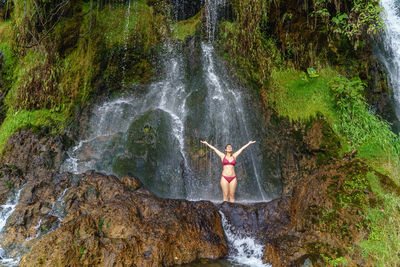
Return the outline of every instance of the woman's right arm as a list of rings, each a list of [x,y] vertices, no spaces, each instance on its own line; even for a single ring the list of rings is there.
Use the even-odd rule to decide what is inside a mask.
[[[224,157],[226,155],[213,146],[209,144],[205,141],[202,141],[200,142],[208,146],[213,150],[214,150],[214,151],[221,159],[221,161]]]

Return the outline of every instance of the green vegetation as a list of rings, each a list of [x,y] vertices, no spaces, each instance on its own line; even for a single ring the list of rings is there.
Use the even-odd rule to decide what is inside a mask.
[[[362,248],[364,257],[370,257],[376,264],[376,266],[397,266],[400,262],[398,255],[400,248],[400,235],[399,231],[400,225],[400,216],[399,212],[400,208],[400,199],[399,195],[389,191],[384,191],[378,177],[372,173],[368,173],[367,176],[370,182],[373,191],[377,196],[380,201],[380,203],[374,207],[370,207],[367,211],[366,218],[367,219],[370,232],[367,239],[360,242],[360,247]]]
[[[312,6],[306,7],[314,19],[304,21],[292,14],[286,13],[277,18],[268,14],[275,4],[279,10],[280,1],[267,1],[266,6],[248,1],[233,2],[234,20],[220,23],[218,42],[221,54],[235,67],[236,75],[259,92],[266,106],[273,109],[280,115],[297,124],[306,124],[315,119],[323,118],[335,137],[331,140],[340,140],[340,147],[331,146],[339,151],[330,155],[338,160],[350,153],[371,169],[360,172],[349,173],[344,182],[329,189],[334,195],[336,206],[321,213],[322,220],[316,223],[329,224],[329,231],[349,234],[345,223],[339,227],[335,219],[340,217],[341,211],[354,208],[361,209],[363,222],[358,226],[361,231],[365,231],[365,239],[348,250],[358,252],[361,247],[364,258],[374,261],[376,265],[389,265],[394,266],[400,264],[400,235],[398,231],[400,225],[399,193],[396,189],[400,183],[400,146],[399,137],[391,131],[390,124],[372,112],[364,97],[366,86],[359,76],[368,63],[360,63],[352,49],[362,46],[362,32],[374,33],[382,28],[379,1],[353,0],[350,5],[343,7],[340,1],[314,0]],[[325,262],[334,266],[346,264],[344,255],[333,255],[321,255]],[[312,40],[307,38],[312,35],[317,35],[328,41],[314,45]],[[366,202],[365,192],[369,192],[374,196],[375,202]],[[309,26],[307,30],[298,26],[303,22]],[[297,34],[299,29],[303,30],[301,40]],[[280,25],[269,25],[271,19]],[[328,46],[329,50],[319,49]],[[276,30],[283,34],[277,36]],[[249,28],[256,30],[250,33]],[[276,35],[269,35],[272,31]],[[302,65],[307,61],[309,65]],[[334,64],[345,63],[339,66]],[[285,28],[289,23],[291,27]]]
[[[10,136],[17,130],[21,128],[44,127],[49,127],[52,129],[52,133],[59,133],[63,128],[66,121],[66,113],[54,112],[50,110],[42,109],[32,111],[22,110],[15,112],[10,110],[7,114],[6,118],[0,127],[0,146],[1,150],[4,149],[4,146]]]
[[[335,267],[339,265],[339,266],[342,265],[346,265],[348,263],[346,259],[342,257],[339,257],[335,259],[331,259],[331,258],[322,254],[323,255],[321,255],[324,260],[330,265]]]
[[[173,36],[177,39],[184,41],[187,36],[191,36],[194,35],[201,25],[202,13],[203,11],[201,10],[194,16],[186,20],[180,21],[176,23],[173,27]]]
[[[360,36],[365,31],[369,34],[374,34],[383,28],[383,22],[381,16],[380,16],[382,9],[379,4],[379,0],[352,0],[349,9],[341,12],[340,3],[334,2],[338,11],[334,16],[328,12],[328,5],[333,1],[327,0],[314,0],[314,9],[312,13],[313,16],[321,18],[325,23],[326,27],[334,33],[339,33],[351,38],[355,38]]]
[[[154,72],[154,57],[161,48],[163,39],[169,32],[168,4],[154,6],[148,5],[145,0],[131,3],[128,16],[127,4],[114,3],[100,6],[95,3],[76,1],[62,1],[55,3],[40,0],[34,6],[32,1],[28,1],[26,7],[23,2],[15,1],[11,19],[0,23],[0,51],[5,57],[0,73],[0,83],[3,99],[0,99],[0,123],[5,120],[0,129],[0,153],[9,136],[22,127],[51,127],[50,133],[60,133],[72,118],[73,113],[83,104],[91,100],[92,96],[100,93],[104,88],[109,92],[121,90],[121,86],[139,82],[149,82]],[[121,65],[123,61],[131,62],[121,71]],[[59,10],[69,9],[68,14]]]
[[[293,69],[288,68],[288,69],[279,70],[275,69],[270,73],[271,79],[270,83],[273,90],[265,90],[265,93],[269,94],[267,97],[272,107],[282,116],[287,117],[292,121],[306,121],[320,113],[331,121],[336,122],[339,120],[334,105],[334,103],[329,83],[333,76],[339,75],[333,70],[328,68],[320,71],[320,76],[317,78],[309,78],[306,73]]]

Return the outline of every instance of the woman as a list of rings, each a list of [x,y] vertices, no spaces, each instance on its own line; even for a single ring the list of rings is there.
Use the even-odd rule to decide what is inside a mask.
[[[236,159],[244,149],[248,147],[251,144],[255,143],[257,141],[249,141],[249,143],[245,145],[236,152],[232,154],[232,146],[229,144],[225,146],[226,155],[205,141],[200,142],[208,146],[215,151],[217,155],[221,158],[223,166],[223,170],[221,176],[220,184],[223,192],[223,201],[228,201],[228,197],[231,203],[235,201],[235,192],[237,184],[237,181],[235,172],[234,167],[236,163]]]

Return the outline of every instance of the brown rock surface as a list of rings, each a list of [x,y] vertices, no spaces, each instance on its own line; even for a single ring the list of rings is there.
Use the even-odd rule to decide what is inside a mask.
[[[333,258],[345,257],[350,266],[364,266],[365,263],[361,256],[361,250],[356,248],[352,251],[348,249],[358,243],[367,236],[368,232],[363,223],[363,211],[360,203],[341,203],[340,199],[343,193],[358,194],[358,201],[366,203],[375,201],[375,196],[367,191],[361,191],[355,187],[351,192],[347,192],[346,182],[350,181],[353,175],[364,175],[369,168],[359,160],[351,160],[347,162],[337,161],[321,167],[311,174],[299,180],[294,189],[294,196],[290,199],[290,205],[279,207],[288,212],[290,219],[285,226],[275,230],[272,237],[267,241],[263,259],[275,266],[301,266],[307,258],[311,260],[315,266],[325,266],[321,255]]]
[[[186,263],[202,258],[218,258],[224,256],[227,251],[219,214],[215,206],[209,201],[192,202],[184,200],[162,199],[149,195],[144,189],[135,191],[132,187],[125,184],[136,184],[135,178],[124,177],[124,184],[116,177],[92,172],[88,172],[78,176],[77,185],[72,187],[66,192],[64,197],[67,214],[61,223],[60,227],[44,236],[34,244],[31,250],[21,260],[21,266],[37,266],[41,264],[48,267],[57,264],[64,266],[123,266],[169,266],[175,264]],[[71,174],[62,174],[65,178]],[[47,189],[52,192],[51,187]],[[11,222],[10,228],[14,226]]]

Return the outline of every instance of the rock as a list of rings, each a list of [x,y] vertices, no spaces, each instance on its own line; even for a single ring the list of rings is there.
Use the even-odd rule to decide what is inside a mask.
[[[61,223],[60,227],[36,241],[31,250],[21,260],[21,266],[51,265],[58,262],[64,266],[111,266],[116,264],[146,266],[170,266],[176,264],[187,263],[202,258],[210,258],[215,259],[226,255],[227,249],[219,214],[217,208],[210,202],[206,201],[192,202],[184,200],[162,199],[146,194],[132,190],[138,184],[134,178],[124,176],[123,182],[116,177],[93,172],[88,172],[79,176],[79,183],[68,190],[64,198],[67,214]],[[10,223],[9,228],[21,228],[14,223]],[[48,186],[46,191],[52,191],[52,187]],[[61,176],[71,176],[69,173]]]
[[[35,133],[31,130],[21,130],[9,138],[4,148],[3,156],[0,163],[16,167],[23,173],[25,178],[30,179],[34,179],[38,177],[45,177],[49,170],[56,171],[65,158],[66,155],[63,136],[51,136],[43,137]]]
[[[219,209],[223,212],[227,221],[235,230],[235,234],[242,234],[245,236],[250,236],[255,237],[256,241],[261,244],[265,244],[269,240],[285,230],[290,221],[290,214],[289,210],[290,198],[286,197],[284,197],[265,203],[243,204],[224,202],[219,205]]]
[[[282,212],[288,214],[285,220],[281,220],[281,228],[274,229],[272,235],[268,235],[263,260],[270,263],[274,266],[299,266],[306,263],[307,258],[315,266],[324,266],[324,261],[320,256],[324,255],[334,259],[343,255],[350,266],[362,266],[362,260],[361,251],[350,252],[348,249],[368,236],[368,230],[363,225],[364,216],[360,201],[367,203],[376,201],[372,193],[366,195],[362,190],[346,188],[345,182],[350,181],[357,175],[366,175],[369,169],[364,163],[358,160],[342,161],[338,160],[328,165],[323,166],[298,181],[294,188],[294,194],[291,198],[288,205],[277,206],[272,210],[278,214]],[[357,201],[344,204],[339,202],[340,194],[358,194],[358,196],[344,201]],[[368,184],[358,186],[365,186],[368,192]],[[349,192],[345,190],[353,190]]]
[[[120,180],[124,185],[133,190],[136,190],[142,187],[143,186],[139,179],[138,178],[127,175],[127,176],[122,177]]]

